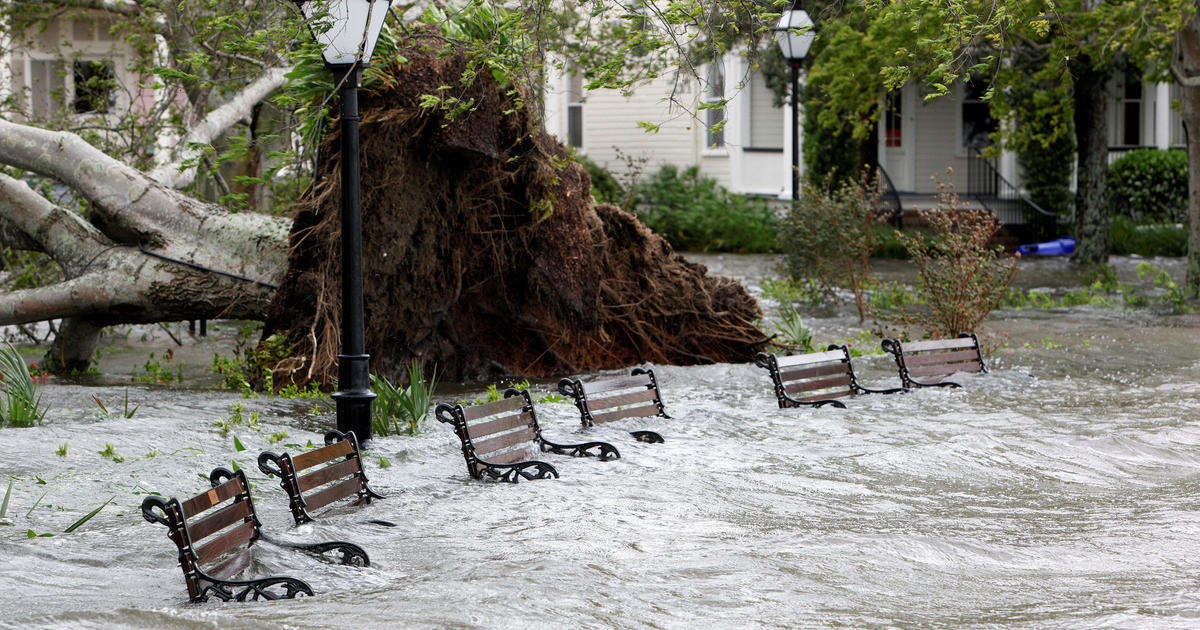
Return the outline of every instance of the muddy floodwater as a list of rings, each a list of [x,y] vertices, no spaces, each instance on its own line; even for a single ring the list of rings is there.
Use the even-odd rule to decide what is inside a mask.
[[[430,419],[417,437],[382,437],[369,441],[364,460],[373,487],[388,498],[361,508],[337,508],[311,525],[292,526],[284,492],[253,465],[260,450],[300,452],[333,424],[333,415],[310,400],[251,398],[212,389],[211,354],[231,350],[231,335],[218,330],[208,341],[182,337],[188,387],[168,388],[129,383],[129,371],[175,345],[162,335],[115,341],[92,384],[49,382],[41,389],[51,410],[39,428],[0,430],[0,493],[12,478],[12,493],[0,526],[0,628],[520,628],[871,627],[1196,628],[1200,622],[1200,318],[1156,308],[1088,307],[1045,310],[999,310],[986,325],[1003,343],[988,359],[989,373],[960,378],[964,388],[854,398],[845,409],[777,409],[765,372],[751,365],[655,366],[670,418],[581,431],[574,407],[550,400],[537,405],[547,437],[561,441],[602,438],[616,444],[623,457],[612,463],[547,455],[561,479],[506,485],[470,481],[451,429]],[[189,604],[166,528],[143,521],[138,506],[149,492],[186,498],[208,487],[200,475],[235,462],[248,472],[265,531],[290,541],[350,540],[370,552],[370,569],[333,566],[265,544],[256,546],[251,574],[288,574],[308,581],[316,596],[279,602]],[[775,261],[764,257],[705,256],[700,261],[757,289]],[[1024,261],[1018,284],[1062,289],[1076,282],[1065,261]],[[857,336],[857,320],[844,308],[810,316],[821,343]],[[867,387],[897,386],[898,380],[889,358],[873,354],[855,360]],[[257,428],[234,424],[226,435],[213,424],[241,403],[243,416],[260,415]],[[667,439],[661,446],[635,442],[621,429],[655,429]],[[474,399],[483,386],[446,386],[437,400]],[[71,534],[63,530],[111,497],[108,507]],[[1135,260],[1115,260],[1121,278],[1136,282]],[[903,262],[881,266],[884,276],[904,279]],[[536,382],[535,395],[549,394],[551,382]],[[124,393],[137,412],[124,418]],[[1179,273],[1177,261],[1156,261]]]

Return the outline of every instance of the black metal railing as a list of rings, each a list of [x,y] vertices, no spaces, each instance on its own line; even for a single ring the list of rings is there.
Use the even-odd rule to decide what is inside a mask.
[[[995,215],[1000,222],[1011,231],[1019,231],[1031,236],[1052,237],[1057,231],[1057,218],[1055,214],[1042,208],[1005,178],[1000,173],[995,164],[995,158],[986,157],[975,151],[968,159],[967,194]]]
[[[902,225],[903,207],[898,192],[886,170],[881,166],[877,166],[878,176],[877,184],[879,195],[878,207],[881,213],[887,213],[889,222],[899,229]]]

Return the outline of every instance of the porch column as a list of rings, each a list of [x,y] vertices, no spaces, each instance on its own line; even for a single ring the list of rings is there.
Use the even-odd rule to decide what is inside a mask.
[[[744,192],[743,157],[742,149],[745,145],[744,133],[748,128],[747,121],[751,108],[746,106],[749,95],[749,87],[743,84],[747,75],[743,55],[728,54],[725,63],[728,78],[739,78],[737,82],[732,84],[727,78],[723,98],[729,99],[726,106],[725,147],[727,152],[730,183],[729,189],[738,193]]]
[[[792,155],[792,139],[795,131],[792,127],[791,107],[790,99],[794,97],[789,88],[789,99],[780,110],[780,114],[783,119],[783,156],[781,173],[782,181],[782,188],[779,199],[792,200],[792,166],[793,162]]]
[[[1158,83],[1155,87],[1155,120],[1154,132],[1155,146],[1160,149],[1168,149],[1170,145],[1170,123],[1171,119],[1170,104],[1170,83]]]

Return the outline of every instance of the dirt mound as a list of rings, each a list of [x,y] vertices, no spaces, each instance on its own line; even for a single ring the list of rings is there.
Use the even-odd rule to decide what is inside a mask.
[[[417,38],[402,52],[409,62],[393,69],[394,82],[361,97],[361,146],[366,348],[372,359],[372,370],[401,382],[404,364],[415,357],[449,380],[481,380],[510,375],[547,376],[646,363],[747,362],[765,338],[755,325],[760,313],[756,302],[736,281],[708,276],[705,267],[687,262],[632,215],[614,207],[593,204],[587,172],[568,157],[562,145],[545,133],[532,111],[514,106],[515,93],[482,76],[472,87],[445,91],[475,107],[449,120],[442,109],[421,108],[421,97],[447,85],[457,86],[466,61],[459,56],[438,57],[433,39]],[[288,271],[269,312],[263,338],[283,332],[297,349],[296,356],[276,370],[275,383],[322,381],[336,375],[340,308],[340,168],[335,131],[322,144],[318,183],[297,208]]]

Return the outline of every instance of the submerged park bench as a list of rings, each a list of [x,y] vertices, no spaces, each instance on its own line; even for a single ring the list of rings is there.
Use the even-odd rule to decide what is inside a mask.
[[[654,373],[652,369],[634,368],[629,376],[585,383],[578,379],[562,378],[558,384],[559,393],[572,400],[580,412],[583,426],[590,427],[596,424],[637,417],[660,416],[668,419]],[[651,443],[663,443],[663,438],[656,432],[648,430],[636,430],[629,433],[640,441]]]
[[[848,348],[844,345],[829,345],[827,350],[798,355],[779,357],[773,354],[758,353],[755,358],[755,365],[768,370],[780,408],[829,405],[840,408],[846,407],[838,398],[868,393],[890,394],[904,391],[903,387],[879,390],[865,388],[859,384],[854,373]]]
[[[910,342],[888,339],[882,341],[882,348],[894,356],[903,386],[907,388],[930,387],[962,387],[958,383],[941,380],[955,373],[966,373],[987,372],[976,335],[972,333],[963,333],[958,338],[950,339]]]
[[[344,433],[333,429],[324,435],[325,446],[293,457],[286,452],[281,455],[265,451],[258,456],[258,467],[263,473],[280,479],[280,484],[289,497],[289,505],[296,524],[312,521],[311,512],[351,496],[356,497],[354,504],[369,503],[373,499],[384,498],[370,488],[361,461],[357,439],[352,431]]]
[[[468,406],[442,403],[435,408],[435,415],[439,421],[452,425],[462,444],[462,450],[470,476],[476,479],[487,479],[515,483],[522,479],[540,479],[559,476],[557,470],[548,463],[529,458],[531,447],[536,445],[541,452],[550,452],[578,457],[593,456],[603,460],[618,459],[620,455],[616,448],[606,442],[589,442],[577,444],[560,444],[548,441],[542,435],[528,391],[509,388],[504,392],[504,398],[496,401]]]
[[[211,489],[182,502],[175,498],[164,500],[158,496],[148,496],[141,504],[142,515],[148,522],[162,524],[168,528],[168,536],[178,547],[178,558],[192,602],[204,602],[212,595],[224,601],[293,598],[301,594],[313,596],[312,588],[300,579],[282,576],[244,580],[230,579],[249,566],[248,548],[261,539],[276,545],[319,555],[337,552],[343,565],[369,566],[369,559],[365,551],[356,545],[338,541],[309,544],[286,543],[269,539],[263,532],[249,492],[249,487],[243,471],[234,472],[219,466],[210,475]]]

